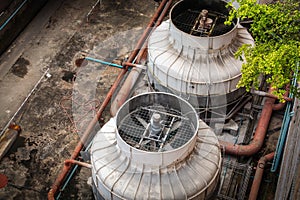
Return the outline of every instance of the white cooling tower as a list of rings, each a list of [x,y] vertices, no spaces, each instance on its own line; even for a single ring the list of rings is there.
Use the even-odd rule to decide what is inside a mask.
[[[229,11],[225,6],[227,2],[219,0],[185,0],[177,3],[171,10],[170,15],[170,19],[164,22],[151,34],[148,44],[148,76],[151,84],[157,91],[171,92],[180,96],[187,100],[196,108],[210,108],[230,105],[240,99],[246,92],[242,89],[237,89],[236,86],[241,76],[241,71],[242,61],[235,59],[234,54],[242,44],[253,44],[253,40],[247,30],[239,25],[237,21],[230,26],[223,25]]]
[[[208,126],[199,119],[195,110],[188,102],[181,98],[171,94],[163,93],[147,93],[136,96],[128,100],[120,109],[117,116],[104,125],[94,138],[91,153],[92,173],[94,194],[97,199],[149,199],[153,200],[158,199],[205,199],[210,198],[214,195],[218,185],[222,159],[218,141],[216,136]]]

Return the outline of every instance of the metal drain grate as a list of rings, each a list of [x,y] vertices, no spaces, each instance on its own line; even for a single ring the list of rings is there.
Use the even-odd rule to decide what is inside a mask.
[[[185,144],[194,136],[195,130],[191,121],[179,111],[172,108],[165,107],[159,104],[155,104],[150,106],[142,106],[137,108],[126,115],[120,123],[118,127],[118,131],[122,139],[127,143],[132,146],[141,150],[154,152],[167,151],[178,148]],[[160,122],[153,122],[153,119],[155,116],[159,118],[158,121]]]
[[[224,14],[214,11],[208,10],[208,17],[213,20],[213,21],[212,25],[210,29],[203,29],[198,27],[197,25],[199,22],[199,17],[201,13],[201,10],[194,10],[188,9],[183,11],[176,16],[172,18],[173,22],[177,28],[181,30],[186,33],[196,36],[206,37],[207,36],[216,36],[224,34],[230,31],[235,25],[233,22],[230,26],[224,25],[225,19],[226,21],[226,17]]]
[[[233,200],[242,200],[246,198],[246,194],[252,170],[252,167],[247,163],[244,164],[239,162],[235,160],[226,160],[224,159],[222,169],[224,170],[221,174],[221,183],[219,191],[216,199]]]

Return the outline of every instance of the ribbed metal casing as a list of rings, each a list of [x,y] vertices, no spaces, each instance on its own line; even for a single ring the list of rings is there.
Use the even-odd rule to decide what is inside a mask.
[[[172,92],[181,96],[186,99],[190,99],[192,104],[197,107],[202,107],[207,101],[200,98],[223,96],[226,100],[220,104],[227,104],[243,95],[243,90],[238,90],[236,86],[241,76],[241,71],[242,61],[235,59],[234,54],[242,44],[253,44],[253,39],[246,29],[242,27],[237,23],[232,29],[222,35],[202,37],[193,35],[185,32],[179,29],[172,19],[176,16],[180,9],[198,9],[196,4],[185,5],[191,1],[179,1],[172,9],[170,13],[170,19],[164,22],[154,30],[149,39],[148,46],[148,75],[150,82],[154,87],[160,91],[165,91]],[[216,0],[212,1],[203,1],[197,2],[204,8],[221,2],[225,5],[224,1]]]
[[[213,131],[202,121],[197,119],[197,124],[195,132],[189,141],[184,145],[178,148],[161,152],[154,152],[142,151],[128,144],[119,136],[118,129],[119,120],[117,116],[104,125],[94,138],[91,150],[92,176],[96,198],[111,199],[206,199],[212,196],[218,185],[222,159],[218,140]],[[193,110],[190,104],[184,100],[173,95],[164,93],[149,93],[136,96],[128,100],[120,109],[119,113],[136,106],[135,104],[146,95],[146,100],[149,95],[159,101],[166,95],[166,99],[178,100],[184,109],[188,111],[187,116],[190,112],[188,106]]]

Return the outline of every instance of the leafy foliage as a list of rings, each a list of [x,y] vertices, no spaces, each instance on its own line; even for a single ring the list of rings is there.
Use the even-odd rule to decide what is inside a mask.
[[[228,19],[225,23],[229,24],[236,18],[253,20],[250,31],[255,41],[255,46],[243,45],[236,53],[236,57],[243,59],[245,61],[242,67],[242,77],[237,87],[245,87],[248,92],[253,87],[257,89],[260,83],[260,79],[261,75],[265,76],[267,83],[270,83],[274,89],[274,94],[282,100],[282,97],[285,91],[284,86],[288,84],[292,78],[293,72],[298,72],[297,67],[300,59],[300,19],[299,2],[294,2],[290,0],[286,0],[283,2],[278,2],[271,4],[257,4],[255,0],[237,0],[240,6],[238,9],[231,9]],[[233,7],[232,1],[228,5]]]

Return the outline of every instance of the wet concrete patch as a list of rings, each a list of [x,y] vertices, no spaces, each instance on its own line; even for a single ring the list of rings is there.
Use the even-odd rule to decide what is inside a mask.
[[[7,153],[6,156],[10,156],[8,155],[16,153],[18,148],[21,147],[25,147],[25,142],[26,138],[21,136],[18,136],[16,139],[16,140],[10,149]]]
[[[20,57],[15,63],[12,67],[10,71],[12,73],[17,76],[21,78],[25,78],[23,77],[28,73],[28,69],[27,66],[31,64],[30,63],[29,60],[26,59],[22,57]]]
[[[67,82],[74,82],[76,79],[76,72],[67,71],[63,71],[64,73],[63,78],[62,76],[62,80],[66,81]]]

